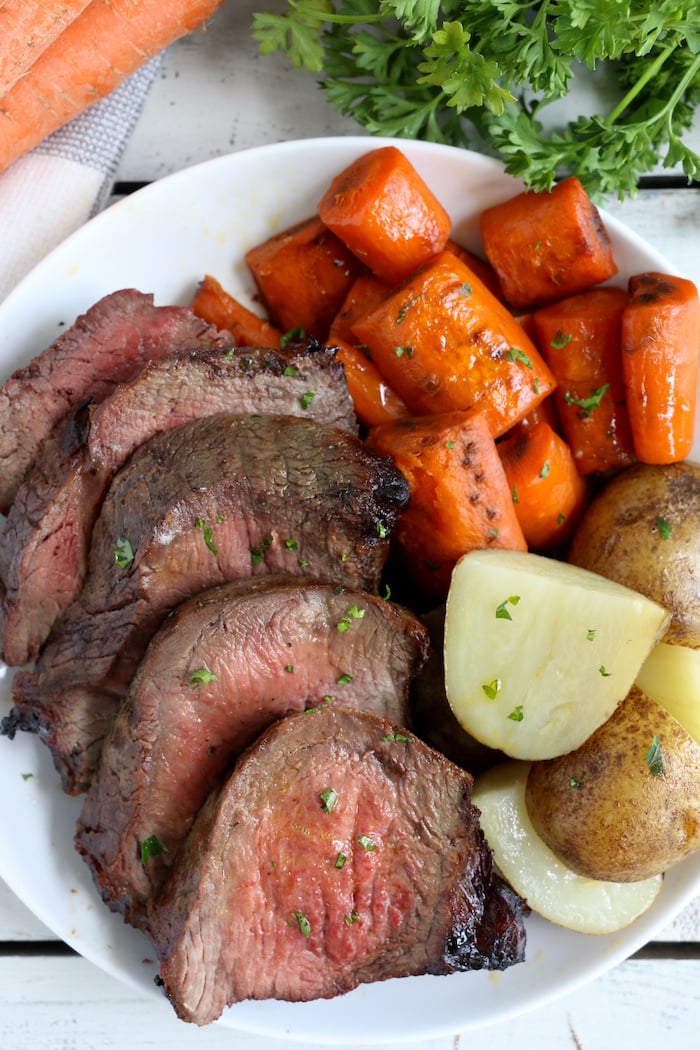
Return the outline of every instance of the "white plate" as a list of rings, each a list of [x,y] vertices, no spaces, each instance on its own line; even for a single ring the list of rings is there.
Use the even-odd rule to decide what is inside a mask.
[[[311,214],[331,178],[354,158],[383,141],[352,137],[280,143],[224,157],[178,173],[143,189],[90,222],[45,259],[0,306],[0,375],[4,377],[40,350],[102,295],[127,286],[154,293],[158,303],[187,302],[201,277],[208,272],[252,305],[252,285],[241,259],[253,244]],[[261,1034],[310,1042],[373,1044],[434,1038],[488,1025],[543,1005],[600,975],[636,950],[672,919],[700,888],[700,853],[669,873],[653,909],[621,934],[597,938],[572,934],[533,917],[528,920],[528,961],[501,974],[475,973],[399,979],[362,987],[343,997],[309,1004],[243,1003],[227,1010],[219,1024]],[[79,803],[62,795],[48,752],[35,738],[21,733],[14,741],[0,740],[0,796],[4,801],[0,832],[0,874],[23,901],[57,935],[105,971],[162,1002],[162,994],[152,983],[156,970],[149,942],[101,905],[87,869],[71,845]],[[522,188],[494,162],[469,152],[423,143],[403,142],[402,147],[454,219],[454,237],[473,250],[479,250],[478,213],[484,207],[514,194]],[[629,274],[649,269],[672,271],[669,262],[611,217],[605,216],[623,282]],[[9,707],[11,673],[4,667],[0,672],[0,715]]]

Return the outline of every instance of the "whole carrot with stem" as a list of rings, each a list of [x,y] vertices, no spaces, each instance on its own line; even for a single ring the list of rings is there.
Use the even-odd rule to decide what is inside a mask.
[[[0,5],[0,98],[6,93],[71,22],[87,7],[90,0],[4,0]]]
[[[0,172],[50,134],[107,95],[147,61],[180,37],[200,26],[221,6],[221,0],[92,0],[79,16],[72,21],[35,61],[28,70],[0,100]]]

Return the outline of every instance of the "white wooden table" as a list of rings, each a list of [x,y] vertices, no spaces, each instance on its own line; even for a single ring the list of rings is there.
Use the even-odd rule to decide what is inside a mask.
[[[259,58],[249,34],[250,13],[262,6],[254,0],[228,0],[208,29],[174,45],[165,56],[162,70],[117,175],[120,193],[207,158],[277,140],[358,133],[357,127],[331,110],[310,75],[290,70],[283,60]],[[240,1050],[281,1050],[294,1044],[230,1031],[216,1026],[201,1030],[177,1022],[170,1008],[129,991],[66,948],[36,920],[7,888],[0,884],[0,1050],[122,1050],[127,1047],[167,1050],[236,1048]],[[697,1047],[700,1029],[700,897],[656,941],[627,962],[580,991],[508,1025],[420,1044],[428,1050],[501,1050],[516,1042],[520,1050],[649,1050]],[[606,208],[662,251],[675,266],[700,285],[700,190],[667,185],[643,190],[634,201],[608,201]],[[700,127],[694,135],[695,148],[700,150]]]

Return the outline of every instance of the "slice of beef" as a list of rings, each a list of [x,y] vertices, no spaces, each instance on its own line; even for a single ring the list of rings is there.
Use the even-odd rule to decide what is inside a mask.
[[[144,924],[147,900],[157,891],[200,807],[234,757],[272,722],[292,712],[335,701],[383,715],[400,725],[408,724],[408,684],[427,658],[428,634],[414,615],[379,598],[308,579],[288,576],[258,578],[221,585],[183,603],[155,634],[105,745],[79,820],[75,844],[88,863],[104,900],[134,926]],[[155,834],[167,849],[145,865],[141,862],[140,843]]]
[[[36,658],[53,625],[76,596],[85,578],[90,539],[95,518],[113,475],[140,444],[156,434],[222,410],[243,414],[299,414],[357,432],[357,423],[341,365],[335,362],[332,352],[315,344],[287,351],[261,349],[193,348],[150,361],[132,382],[119,384],[104,401],[74,412],[44,444],[27,479],[19,489],[0,540],[0,579],[5,587],[0,609],[0,650],[6,663],[18,666]]]
[[[149,359],[208,340],[211,345],[231,345],[231,336],[223,337],[216,329],[202,321],[188,307],[154,306],[153,296],[129,288],[106,296],[93,306],[49,347],[9,378],[0,389],[0,511],[7,512],[40,447],[55,425],[87,396],[97,403],[111,392],[117,382],[132,379]]]
[[[310,714],[292,715],[273,725],[241,758],[222,788],[209,797],[182,848],[160,895],[152,901],[148,925],[160,962],[160,976],[179,1018],[202,1025],[217,1019],[225,1006],[247,999],[314,1000],[344,993],[360,984],[403,976],[485,968],[502,969],[524,958],[523,903],[492,874],[492,860],[471,801],[471,777],[406,731],[375,715],[329,707]]]
[[[79,793],[87,788],[106,734],[149,641],[165,615],[188,596],[226,581],[260,574],[301,573],[376,594],[397,514],[408,500],[408,484],[391,462],[368,451],[358,437],[342,429],[291,416],[244,417],[220,413],[160,434],[141,445],[114,479],[95,525],[85,586],[50,637],[33,672],[23,671],[14,678],[14,707],[1,729],[8,736],[20,728],[39,733],[51,748],[67,793]]]

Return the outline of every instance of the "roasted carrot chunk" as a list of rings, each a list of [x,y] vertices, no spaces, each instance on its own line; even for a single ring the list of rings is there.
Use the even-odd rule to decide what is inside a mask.
[[[510,489],[486,419],[478,413],[451,412],[434,416],[425,416],[382,425],[370,431],[367,442],[371,448],[392,458],[408,481],[411,496],[408,507],[400,515],[395,534],[398,549],[413,584],[424,597],[439,601],[445,597],[455,562],[468,550],[491,547],[504,547],[525,551],[526,545],[515,511]]]
[[[496,271],[506,301],[516,310],[526,309],[577,293],[609,278],[617,272],[610,241],[599,212],[575,176],[558,183],[551,191],[526,191],[508,200],[484,210],[480,217],[481,233],[487,259]]]
[[[191,305],[195,314],[221,330],[227,330],[233,335],[236,345],[279,348],[281,332],[264,319],[256,315],[227,292],[214,277],[207,274],[200,283]]]
[[[635,452],[638,459],[645,463],[660,464],[681,460],[689,454],[693,446],[700,342],[700,305],[697,288],[691,281],[667,274],[651,272],[633,276],[629,282],[630,299],[622,318],[622,365]]]
[[[485,415],[494,437],[500,436],[544,398],[554,388],[554,378],[538,351],[514,318],[467,266],[450,251],[442,252],[353,326],[356,339],[369,347],[373,359],[383,376],[416,416],[476,408]]]
[[[563,435],[570,447],[579,472],[583,475],[617,469],[631,464],[635,458],[622,374],[621,346],[623,313],[628,303],[627,293],[621,288],[606,287],[589,290],[538,310],[534,315],[537,342],[557,381],[554,397]]]
[[[529,429],[519,428],[516,433],[503,439],[497,446],[509,486],[515,512],[529,547],[537,551],[544,552],[558,549],[568,540],[588,500],[588,485],[579,473],[568,445],[546,422],[542,421]]]
[[[284,231],[248,251],[245,258],[271,320],[284,334],[294,329],[302,330],[306,336],[325,340],[331,324],[354,281],[365,269],[355,256],[332,234],[316,216]]]
[[[332,322],[329,334],[329,340],[341,340],[351,344],[357,342],[352,330],[352,325],[362,316],[378,305],[391,293],[391,287],[373,275],[367,274],[357,278],[351,287],[338,313]]]
[[[368,357],[364,349],[341,340],[331,340],[329,344],[335,347],[336,359],[343,364],[348,391],[353,403],[358,420],[367,427],[372,427],[408,416],[408,408],[395,392],[389,387],[376,367]]]
[[[318,212],[323,221],[374,274],[392,285],[401,281],[444,247],[451,228],[451,221],[447,213],[407,157],[393,145],[372,150],[359,158],[336,176],[318,205]]]

